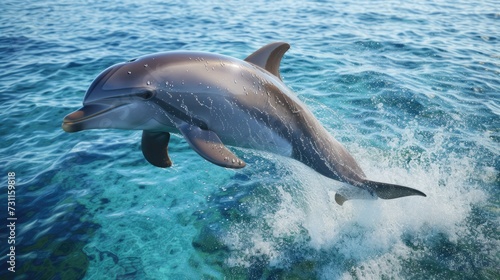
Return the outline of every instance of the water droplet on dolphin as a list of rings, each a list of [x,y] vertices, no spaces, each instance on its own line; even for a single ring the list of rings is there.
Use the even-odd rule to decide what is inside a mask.
[[[151,85],[151,82],[149,81],[147,81],[147,85]]]
[[[129,75],[133,73],[130,71],[128,71],[127,74],[129,74]]]
[[[148,64],[144,64],[144,67],[147,68],[148,66]]]

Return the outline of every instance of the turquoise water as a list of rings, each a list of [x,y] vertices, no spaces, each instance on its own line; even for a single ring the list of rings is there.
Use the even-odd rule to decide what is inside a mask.
[[[121,1],[117,4],[100,1],[3,1],[0,16],[0,112],[2,120],[0,154],[2,223],[7,224],[7,172],[16,173],[16,273],[7,270],[8,234],[4,226],[0,233],[1,279],[401,279],[500,279],[500,178],[500,9],[496,1],[418,1],[412,4],[398,1],[290,1],[276,2],[258,1]],[[292,47],[282,61],[282,75],[286,84],[305,102],[325,127],[350,150],[370,179],[412,186],[426,193],[428,198],[412,197],[389,201],[351,201],[340,207],[333,200],[336,183],[290,159],[252,150],[234,149],[249,164],[242,170],[231,170],[212,165],[197,155],[181,137],[172,137],[169,147],[174,166],[164,170],[148,165],[140,150],[140,131],[94,130],[68,134],[61,130],[62,117],[80,107],[87,87],[102,70],[113,64],[154,52],[177,50],[209,51],[241,58],[272,41],[287,41]]]

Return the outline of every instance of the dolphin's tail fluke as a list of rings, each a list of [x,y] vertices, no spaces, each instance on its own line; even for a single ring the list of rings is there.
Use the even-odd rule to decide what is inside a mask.
[[[426,197],[426,194],[418,190],[411,188],[399,185],[365,180],[359,189],[357,188],[341,189],[336,193],[335,197],[335,201],[341,206],[345,201],[352,199],[374,199],[374,196],[378,197],[382,199],[393,199],[408,196],[414,196],[414,195]],[[372,195],[367,194],[366,190],[368,190]]]
[[[426,197],[426,194],[418,190],[411,188],[399,185],[372,181],[366,180],[364,185],[371,191],[373,191],[379,198],[386,199],[393,199],[408,196],[414,196],[414,195]]]

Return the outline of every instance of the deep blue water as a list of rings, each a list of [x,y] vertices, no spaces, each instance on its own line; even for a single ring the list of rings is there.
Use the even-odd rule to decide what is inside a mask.
[[[236,1],[228,3],[213,1],[130,1],[5,1],[0,14],[0,126],[1,222],[7,224],[7,173],[16,173],[16,273],[7,271],[8,231],[0,227],[1,279],[439,279],[500,279],[500,159],[500,7],[497,1],[318,1]],[[351,201],[340,207],[333,201],[334,183],[293,160],[257,151],[234,149],[249,165],[242,170],[229,170],[208,163],[191,150],[182,137],[172,137],[169,150],[175,166],[165,170],[150,166],[141,155],[139,131],[94,130],[68,134],[61,129],[62,117],[80,107],[87,87],[102,70],[116,63],[150,53],[175,50],[211,51],[243,59],[261,46],[274,41],[287,41],[292,47],[282,60],[282,78],[323,124],[351,152],[371,179],[412,186],[426,192],[428,198],[412,197],[389,201]]]

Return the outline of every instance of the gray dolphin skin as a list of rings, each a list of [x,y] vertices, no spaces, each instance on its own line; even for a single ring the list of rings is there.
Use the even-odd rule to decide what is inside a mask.
[[[213,53],[180,51],[160,53],[145,56],[109,67],[96,78],[90,86],[83,101],[83,107],[64,118],[62,128],[67,132],[76,132],[81,130],[110,128],[133,130],[142,130],[142,152],[148,162],[158,167],[169,167],[173,165],[167,150],[171,132],[181,134],[192,148],[201,156],[214,164],[228,168],[242,168],[247,164],[226,147],[233,146],[266,151],[292,158],[301,162],[326,177],[346,183],[355,187],[352,191],[339,191],[334,198],[341,206],[345,200],[361,197],[360,192],[371,197],[390,199],[414,195],[427,196],[420,191],[407,187],[368,180],[356,161],[340,143],[334,139],[306,107],[282,81],[279,71],[281,59],[290,46],[286,43],[276,42],[263,47],[243,60]]]

